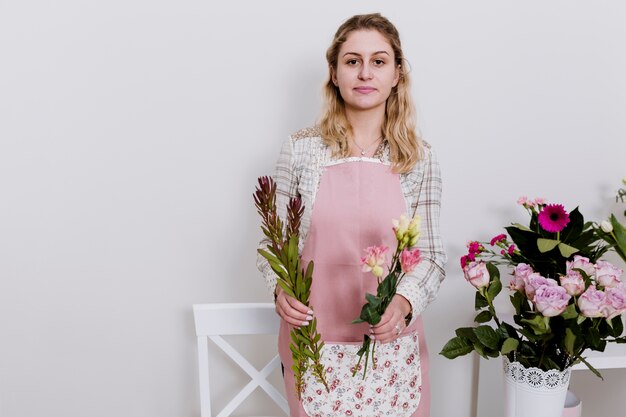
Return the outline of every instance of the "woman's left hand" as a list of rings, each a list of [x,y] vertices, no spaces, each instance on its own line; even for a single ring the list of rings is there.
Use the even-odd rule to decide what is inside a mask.
[[[411,309],[410,303],[402,296],[396,293],[388,306],[379,323],[370,329],[370,337],[381,343],[385,343],[393,341],[397,339],[406,327],[405,321],[405,317],[410,313]]]

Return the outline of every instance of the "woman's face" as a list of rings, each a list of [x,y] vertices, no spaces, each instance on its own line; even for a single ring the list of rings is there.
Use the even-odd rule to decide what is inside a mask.
[[[350,33],[340,49],[337,61],[337,69],[331,73],[333,83],[338,87],[346,106],[346,111],[364,111],[384,107],[392,88],[397,85],[399,77],[399,70],[395,63],[395,58],[393,50],[387,39],[376,30],[358,30]]]

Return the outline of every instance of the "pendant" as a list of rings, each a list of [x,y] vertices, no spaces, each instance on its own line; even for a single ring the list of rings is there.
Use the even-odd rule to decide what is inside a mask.
[[[365,151],[361,151],[361,156],[364,156],[365,155]]]

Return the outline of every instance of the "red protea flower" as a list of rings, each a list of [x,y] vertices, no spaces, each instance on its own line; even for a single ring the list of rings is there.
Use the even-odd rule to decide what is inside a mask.
[[[557,204],[549,204],[542,209],[538,216],[538,221],[541,227],[546,231],[555,233],[563,230],[569,222],[569,215],[564,209],[563,205]]]

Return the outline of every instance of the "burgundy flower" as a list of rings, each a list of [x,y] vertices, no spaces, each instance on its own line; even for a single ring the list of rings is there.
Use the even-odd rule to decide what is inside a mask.
[[[549,204],[542,209],[538,216],[538,221],[541,227],[546,231],[555,233],[563,230],[569,222],[569,215],[564,209],[563,205],[557,204]]]

